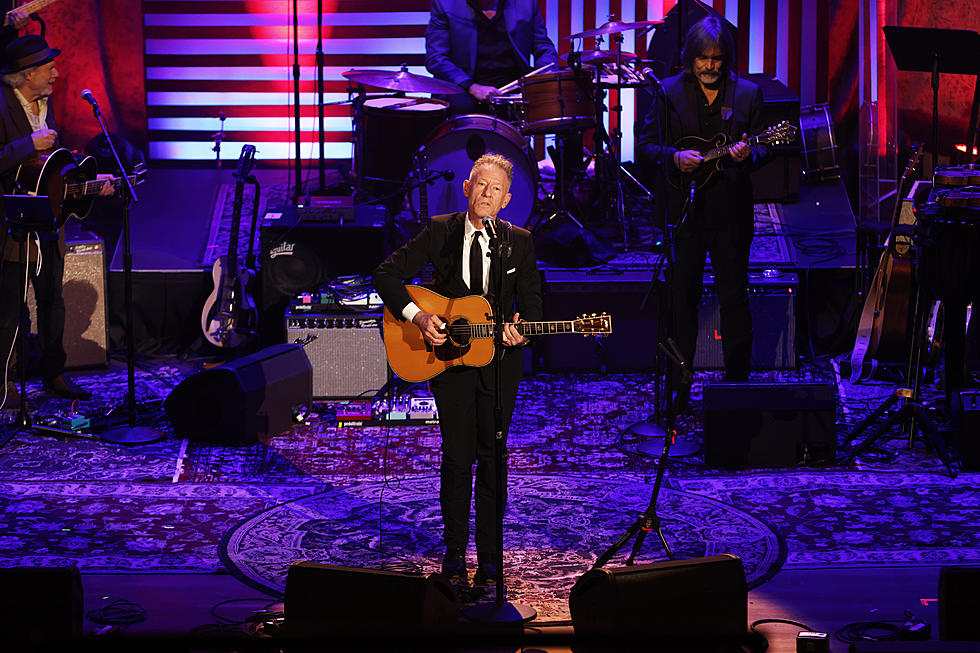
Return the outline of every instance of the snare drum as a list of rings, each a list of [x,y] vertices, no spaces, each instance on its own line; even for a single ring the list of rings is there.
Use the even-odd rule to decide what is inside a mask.
[[[553,133],[586,129],[595,124],[595,107],[593,101],[593,82],[594,68],[583,66],[580,71],[566,69],[553,72],[530,75],[521,78],[520,85],[525,106],[525,126],[520,130],[524,134]]]
[[[424,142],[425,136],[445,119],[447,112],[447,102],[438,99],[395,97],[368,98],[363,107],[362,161],[357,171],[369,185],[388,182],[401,185],[412,168],[412,156]]]
[[[510,123],[519,129],[524,125],[525,119],[525,105],[521,95],[502,95],[498,96],[490,97],[488,101],[490,109],[490,114],[494,116]]]
[[[467,209],[467,200],[462,191],[462,181],[468,178],[474,161],[485,153],[502,154],[514,164],[513,177],[510,189],[511,200],[500,216],[518,226],[524,226],[532,214],[537,191],[538,169],[526,139],[508,122],[488,116],[472,114],[457,116],[445,122],[429,135],[426,143],[419,152],[419,161],[430,171],[444,174],[435,183],[426,186],[428,217]],[[419,192],[417,188],[411,192],[413,205],[419,207]],[[453,173],[449,182],[444,178],[449,171]]]

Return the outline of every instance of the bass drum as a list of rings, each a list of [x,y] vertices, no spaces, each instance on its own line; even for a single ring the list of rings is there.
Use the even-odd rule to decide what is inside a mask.
[[[474,161],[486,153],[501,154],[514,163],[514,173],[510,190],[511,200],[498,216],[524,228],[532,215],[537,191],[538,169],[527,140],[509,123],[498,118],[476,114],[458,116],[448,120],[431,132],[424,145],[419,151],[419,160],[430,172],[430,177],[441,172],[434,183],[426,185],[424,193],[427,197],[426,205],[422,207],[419,189],[412,190],[412,202],[417,211],[427,212],[424,217],[466,210],[468,203],[463,193],[462,182],[469,177]]]

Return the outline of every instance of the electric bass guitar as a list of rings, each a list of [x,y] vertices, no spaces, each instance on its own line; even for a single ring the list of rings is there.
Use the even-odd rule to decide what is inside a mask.
[[[98,167],[95,157],[87,156],[78,161],[72,152],[63,148],[38,153],[19,166],[15,174],[15,182],[18,188],[31,195],[48,197],[59,229],[69,218],[84,219],[91,210],[95,196],[101,193],[105,185],[110,183],[118,187],[124,182],[118,177],[97,179]],[[137,164],[132,174],[126,176],[134,186],[144,182],[147,172],[143,164]]]
[[[34,0],[15,8],[25,11],[29,15],[37,12],[55,2],[57,0]],[[7,26],[9,24],[9,11],[4,16],[3,26]]]
[[[201,319],[203,334],[208,341],[217,347],[233,349],[243,346],[255,336],[257,313],[255,304],[248,292],[247,287],[254,275],[253,271],[239,265],[238,245],[245,183],[254,167],[254,157],[256,149],[253,145],[245,144],[242,148],[236,172],[236,186],[228,251],[227,255],[219,257],[214,263],[212,272],[214,284],[214,289],[205,302]]]
[[[675,142],[673,147],[679,150],[695,150],[702,154],[703,160],[697,169],[691,173],[684,173],[669,165],[668,181],[676,189],[688,189],[693,182],[696,188],[702,188],[717,171],[721,170],[724,158],[730,155],[732,149],[738,141],[732,141],[726,134],[718,134],[710,140],[695,136],[686,136]],[[775,145],[791,142],[797,138],[798,128],[787,121],[783,121],[744,141],[750,146],[765,145]]]
[[[435,347],[428,344],[415,324],[394,317],[386,306],[383,318],[384,342],[389,365],[400,378],[410,382],[421,382],[432,378],[450,368],[458,365],[481,367],[490,363],[494,355],[494,325],[490,305],[486,298],[476,295],[450,299],[421,286],[406,286],[407,291],[413,302],[426,312],[438,315],[446,324],[447,342]],[[514,325],[519,334],[530,336],[569,333],[587,335],[605,335],[611,333],[611,316],[604,314],[585,316],[568,321],[520,322]]]

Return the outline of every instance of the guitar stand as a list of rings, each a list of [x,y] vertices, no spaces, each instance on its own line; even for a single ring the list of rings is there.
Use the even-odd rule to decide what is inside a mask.
[[[865,452],[895,425],[905,423],[909,424],[909,444],[911,448],[917,428],[923,435],[927,443],[948,471],[951,477],[956,477],[951,458],[941,434],[925,412],[920,400],[920,381],[923,370],[922,361],[922,351],[924,339],[926,316],[923,310],[921,282],[917,282],[914,302],[913,325],[913,345],[908,365],[907,386],[897,390],[854,428],[850,435],[852,440],[867,430],[898,403],[903,402],[897,410],[891,412],[885,421],[877,426],[844,456],[837,463],[846,464]]]

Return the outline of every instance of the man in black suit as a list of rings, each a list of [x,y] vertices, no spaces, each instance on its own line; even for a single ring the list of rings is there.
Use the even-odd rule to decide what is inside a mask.
[[[655,175],[658,199],[659,215],[674,227],[673,309],[672,336],[689,365],[694,360],[706,254],[710,254],[715,290],[719,300],[726,381],[738,382],[748,379],[752,345],[752,327],[748,296],[748,276],[749,250],[754,231],[753,198],[749,173],[764,152],[745,143],[748,134],[761,132],[762,91],[755,83],[737,77],[732,70],[734,42],[722,20],[710,15],[692,26],[686,36],[682,57],[684,72],[664,80],[647,116],[638,143],[641,162]],[[739,142],[705,186],[676,188],[665,182],[665,174],[696,173],[704,162],[700,150],[673,146],[683,137],[694,136],[709,139],[720,132]],[[689,387],[678,387],[678,400],[686,404]]]
[[[505,438],[523,371],[520,348],[529,342],[512,326],[523,317],[533,321],[541,320],[542,308],[539,274],[530,233],[497,218],[497,213],[509,203],[513,164],[501,155],[488,154],[478,158],[462,188],[468,200],[468,211],[434,217],[421,233],[394,253],[374,271],[374,285],[392,314],[413,322],[430,345],[437,346],[446,342],[445,322],[438,316],[421,311],[411,300],[403,284],[431,263],[435,271],[431,290],[450,298],[494,292],[503,273],[501,300],[505,322],[503,337],[505,349],[500,365]],[[488,584],[496,577],[497,541],[493,412],[495,393],[495,363],[480,368],[455,366],[430,381],[438,409],[442,439],[440,504],[443,518],[446,552],[441,571],[459,584],[467,581],[465,554],[468,542],[473,460],[477,461],[475,495],[477,567],[474,584]],[[500,267],[489,260],[487,218],[498,240],[511,243]]]
[[[50,48],[43,38],[37,35],[28,35],[14,40],[5,47],[5,62],[1,70],[3,84],[0,88],[0,183],[4,194],[24,193],[32,189],[19,188],[15,179],[19,166],[40,152],[61,146],[48,98],[59,75],[54,60],[62,51]],[[30,277],[34,287],[37,307],[37,327],[41,353],[41,374],[45,391],[65,399],[89,399],[91,393],[63,377],[66,354],[62,343],[65,324],[65,306],[62,293],[66,241],[62,229],[56,233],[40,233],[27,249]],[[24,265],[21,258],[20,245],[5,228],[0,228],[0,354],[11,361],[23,290],[19,281]],[[6,404],[12,407],[19,399],[16,388],[11,381],[11,372],[7,370]],[[110,194],[114,189],[108,183],[101,193]]]

